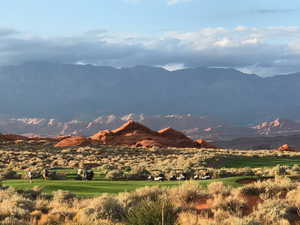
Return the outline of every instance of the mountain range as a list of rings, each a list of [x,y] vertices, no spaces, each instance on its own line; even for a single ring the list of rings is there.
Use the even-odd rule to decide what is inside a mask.
[[[190,114],[182,115],[153,115],[135,114],[131,113],[126,115],[120,116],[114,115],[100,116],[93,120],[87,121],[82,120],[60,121],[55,119],[35,118],[0,118],[0,133],[11,133],[28,136],[90,136],[96,133],[100,130],[112,130],[117,128],[126,122],[133,120],[146,126],[154,130],[160,130],[167,127],[173,128],[182,132],[189,137],[195,140],[200,139],[204,139],[213,142],[217,142],[218,146],[232,146],[241,145],[241,138],[246,138],[246,146],[254,146],[252,141],[248,142],[249,138],[261,138],[263,143],[264,138],[277,137],[279,136],[284,137],[296,135],[300,135],[300,122],[284,119],[277,119],[273,121],[265,122],[252,126],[238,126],[207,116],[195,116]],[[262,143],[258,145],[264,145]]]
[[[153,115],[185,114],[200,115],[207,115],[237,125],[257,124],[262,121],[268,121],[278,118],[288,118],[294,120],[300,120],[300,73],[263,78],[253,74],[246,74],[233,69],[215,68],[199,68],[185,69],[171,72],[161,68],[155,67],[140,66],[118,69],[111,67],[103,67],[88,65],[78,65],[38,62],[0,67],[0,86],[1,118],[21,118],[25,117],[44,118],[53,118],[63,121],[74,120],[91,120],[99,115],[115,114],[118,116],[134,112],[138,114]]]

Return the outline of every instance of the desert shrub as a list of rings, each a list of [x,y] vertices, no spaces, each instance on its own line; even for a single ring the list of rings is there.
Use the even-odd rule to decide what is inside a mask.
[[[219,195],[217,197],[216,195],[213,201],[213,209],[216,210],[220,210],[228,213],[232,216],[240,217],[244,216],[247,208],[247,206],[244,200],[236,196],[231,196],[224,198],[223,196]]]
[[[206,198],[209,196],[206,190],[199,186],[199,184],[195,182],[190,182],[190,181],[186,183],[184,183],[184,184],[174,188],[168,190],[168,195],[172,202],[172,203],[178,207],[187,207],[189,203],[195,202],[196,201],[202,198]]]
[[[249,176],[254,176],[255,175],[255,171],[252,169],[248,167],[244,167],[246,168],[241,169],[241,174],[238,175]]]
[[[0,219],[2,218],[3,219],[8,217],[12,217],[12,216],[19,219],[24,219],[28,218],[29,214],[34,208],[34,202],[30,200],[26,199],[12,190],[3,190],[5,191],[1,191],[0,208]]]
[[[196,212],[184,211],[178,214],[177,223],[175,224],[180,225],[208,225],[210,220],[211,222],[212,220],[206,217],[204,217],[198,213]]]
[[[225,169],[215,169],[211,172],[213,172],[212,174],[213,178],[223,178],[233,176],[233,174],[229,171],[228,171]]]
[[[20,179],[21,177],[21,175],[17,173],[17,172],[13,170],[8,169],[3,171],[0,173],[0,179]]]
[[[299,208],[300,208],[300,186],[297,186],[297,188],[293,190],[288,192],[286,198],[288,201],[292,203]]]
[[[190,178],[194,176],[195,171],[196,170],[192,168],[194,167],[188,166],[184,168],[183,169],[183,173],[186,174],[187,177]]]
[[[124,179],[124,173],[120,170],[111,170],[113,171],[109,171],[106,175],[105,177],[108,179],[113,180],[117,180]]]
[[[291,169],[292,169],[292,171],[296,172],[300,172],[300,166],[298,164],[294,164]]]
[[[247,195],[252,195],[259,196],[261,194],[262,190],[262,189],[256,186],[257,185],[250,184],[248,185],[247,185],[243,187],[242,187],[239,189],[241,194],[244,196]]]
[[[127,175],[126,173],[126,178],[132,180],[146,180],[151,173],[149,171],[142,167],[135,167],[137,168],[133,168]]]
[[[241,218],[237,217],[232,217],[230,218],[229,218],[224,221],[226,223],[224,224],[233,225],[262,225],[259,221],[254,218],[250,217],[245,217]]]
[[[265,224],[278,224],[280,220],[281,221],[286,220],[294,221],[298,219],[299,219],[299,215],[297,213],[297,209],[290,206],[288,202],[284,200],[280,199],[268,199],[270,200],[265,200],[263,203],[258,205],[258,209],[254,212],[254,217],[258,219]]]
[[[280,176],[288,174],[287,173],[287,167],[285,166],[278,165],[272,168],[272,175],[276,176]]]
[[[51,172],[50,174],[49,172],[49,178],[47,179],[54,180],[66,180],[67,178],[66,174],[62,173]]]
[[[128,212],[127,217],[127,225],[174,225],[177,219],[177,214],[175,209],[171,203],[170,201],[161,199],[160,200],[152,201],[147,201],[145,200],[141,202],[134,207]]]
[[[72,193],[67,191],[59,190],[54,192],[53,193],[53,201],[55,201],[63,203],[69,203],[73,201],[75,197],[75,194]]]
[[[76,217],[78,220],[83,222],[88,221],[97,221],[101,219],[106,219],[114,221],[119,221],[124,218],[125,215],[124,210],[122,206],[119,201],[115,197],[108,195],[103,195],[101,196],[90,200],[88,206],[84,208],[79,211]]]
[[[144,201],[155,201],[159,199],[159,197],[165,193],[165,190],[157,186],[155,186],[149,187],[151,186],[147,187],[140,188],[132,192],[127,192],[121,193],[118,195],[118,199],[122,205],[125,211],[126,211],[130,210],[133,206],[137,205],[139,202]]]
[[[292,182],[292,180],[286,177],[275,177],[275,181],[269,180],[262,182],[257,182],[256,184],[260,189],[261,187],[261,198],[266,199],[277,197],[283,194],[286,194],[287,192],[296,188],[296,183]]]
[[[29,223],[25,222],[21,219],[19,219],[15,217],[11,217],[13,216],[9,217],[4,218],[6,219],[1,220],[1,225],[30,225]]]
[[[110,171],[118,169],[117,168],[117,166],[112,164],[105,164],[103,165],[99,168],[100,170],[101,171],[105,173],[105,174],[109,172]]]
[[[290,178],[282,177],[276,177],[274,178],[276,179],[272,180],[259,181],[252,184],[249,184],[245,186],[240,188],[239,190],[242,195],[259,195],[263,199],[268,199],[276,197],[278,197],[281,195],[285,195],[287,192],[296,188],[296,184],[289,179]]]
[[[230,194],[231,190],[232,189],[228,186],[224,185],[224,183],[222,182],[214,182],[210,184],[209,184],[207,189],[208,189],[209,194],[214,195],[222,194],[220,195],[224,196],[228,196]]]
[[[39,187],[37,186],[32,189],[22,190],[24,189],[17,190],[17,193],[28,199],[35,200],[39,197],[40,197],[42,193],[40,192],[43,190]]]

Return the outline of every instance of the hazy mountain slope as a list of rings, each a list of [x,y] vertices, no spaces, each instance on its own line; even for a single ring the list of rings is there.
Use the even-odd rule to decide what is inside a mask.
[[[300,75],[296,74],[262,79],[255,75],[247,75],[231,69],[210,69],[204,68],[188,69],[171,72],[158,68],[141,66],[124,69],[117,69],[109,67],[102,67],[75,65],[68,65],[44,63],[29,63],[25,65],[0,67],[0,90],[1,114],[19,117],[49,117],[68,120],[74,118],[91,119],[100,114],[124,114],[132,112],[143,113],[150,115],[159,114],[184,114],[191,113],[195,115],[209,115],[236,123],[246,123],[273,119],[279,117],[294,119],[300,119],[300,91]]]
[[[240,138],[228,141],[219,141],[212,143],[220,147],[226,148],[237,149],[244,149],[248,150],[255,149],[261,150],[262,149],[276,149],[284,144],[287,144],[293,148],[300,149],[300,136],[299,134],[297,135],[282,136],[270,137],[264,137],[266,136],[258,137],[250,137]]]
[[[179,130],[185,133],[195,139],[206,137],[211,138],[211,134],[206,129],[213,129],[216,127],[231,127],[230,125],[221,121],[208,117],[203,117],[188,115],[165,115],[147,116],[143,114],[129,114],[122,116],[110,115],[104,116],[100,116],[93,120],[89,121],[73,120],[64,122],[53,119],[31,118],[0,118],[0,133],[13,133],[27,135],[49,136],[70,135],[75,135],[90,136],[96,133],[100,130],[109,129],[115,129],[127,121],[132,120],[143,124],[154,130],[159,130],[167,127],[171,127]],[[222,137],[223,133],[217,137]]]

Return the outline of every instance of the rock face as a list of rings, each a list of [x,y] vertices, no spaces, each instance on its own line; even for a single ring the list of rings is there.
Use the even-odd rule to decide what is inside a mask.
[[[0,132],[0,141],[11,141],[24,140],[28,140],[29,138],[19,135],[11,134],[1,134]]]
[[[264,122],[254,127],[253,127],[257,132],[258,135],[267,136],[277,136],[290,135],[299,134],[300,132],[300,123],[292,120],[278,118],[278,119],[268,122]]]
[[[280,151],[296,151],[296,150],[287,144],[285,144],[281,146],[277,149]]]
[[[55,146],[56,147],[67,147],[76,146],[80,147],[92,145],[93,143],[93,141],[91,139],[83,137],[77,136],[73,136],[75,137],[69,137],[62,140],[58,142]]]
[[[201,147],[202,148],[208,148],[214,149],[218,148],[214,145],[209,143],[203,139],[199,139],[194,142],[197,142]]]
[[[114,130],[107,130],[101,131],[91,137],[91,141],[92,140],[99,142],[102,144],[113,145],[122,145],[140,147],[167,147],[190,148],[200,148],[204,146],[204,145],[194,141],[186,136],[182,133],[171,128],[168,128],[157,131],[152,130],[139,123],[130,120],[120,127]]]

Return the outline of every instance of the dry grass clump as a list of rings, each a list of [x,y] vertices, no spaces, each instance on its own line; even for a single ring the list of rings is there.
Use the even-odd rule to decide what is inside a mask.
[[[124,209],[119,201],[115,196],[107,195],[103,195],[101,196],[88,201],[86,207],[81,208],[77,213],[76,217],[77,221],[82,222],[96,222],[100,220],[105,220],[118,221],[122,220],[125,216],[125,214]]]
[[[155,201],[159,199],[160,197],[161,196],[165,194],[166,192],[165,190],[157,186],[154,186],[150,187],[146,187],[140,188],[135,191],[131,192],[127,192],[121,193],[118,195],[118,199],[125,211],[126,212],[128,212],[131,208],[139,203],[139,202],[144,201]]]
[[[0,218],[3,220],[9,220],[6,218],[14,217],[12,218],[20,219],[29,218],[29,214],[34,208],[34,202],[30,200],[25,198],[21,195],[18,194],[15,190],[10,188],[5,190],[0,190]]]
[[[285,197],[286,193],[291,190],[295,189],[298,185],[290,179],[286,177],[282,177],[278,176],[274,178],[274,180],[269,179],[264,181],[259,181],[245,186],[240,189],[240,193],[243,195],[259,195],[263,198],[268,199],[275,197]]]
[[[278,224],[282,223],[284,221],[288,224],[292,221],[296,221],[300,219],[296,208],[290,205],[286,200],[282,199],[272,199],[270,200],[264,201],[263,203],[258,205],[258,209],[253,213],[253,217],[262,222],[262,223],[267,225]]]
[[[224,183],[222,182],[214,182],[210,184],[209,183],[207,190],[208,188],[208,193],[211,195],[217,195],[226,196],[230,195],[230,194],[232,190],[233,189],[229,186],[224,185]]]
[[[206,190],[201,187],[197,182],[193,181],[189,181],[177,187],[170,189],[169,189],[167,193],[173,204],[178,207],[188,208],[189,204],[194,203],[199,200],[201,199],[205,199],[209,197],[209,195]]]
[[[22,176],[15,171],[10,169],[6,169],[0,172],[0,179],[20,179],[21,177]]]
[[[240,198],[239,198],[236,196],[231,196],[225,197],[225,198],[220,195],[219,195],[215,197],[213,201],[212,206],[214,212],[219,211],[219,210],[227,213],[231,216],[240,217],[242,217],[246,215],[246,211],[248,208],[248,207],[244,199]]]
[[[168,199],[160,199],[159,200],[153,201],[145,201],[145,200],[139,203],[130,210],[127,215],[127,225],[175,225],[175,223],[177,219],[177,214],[176,210]]]

